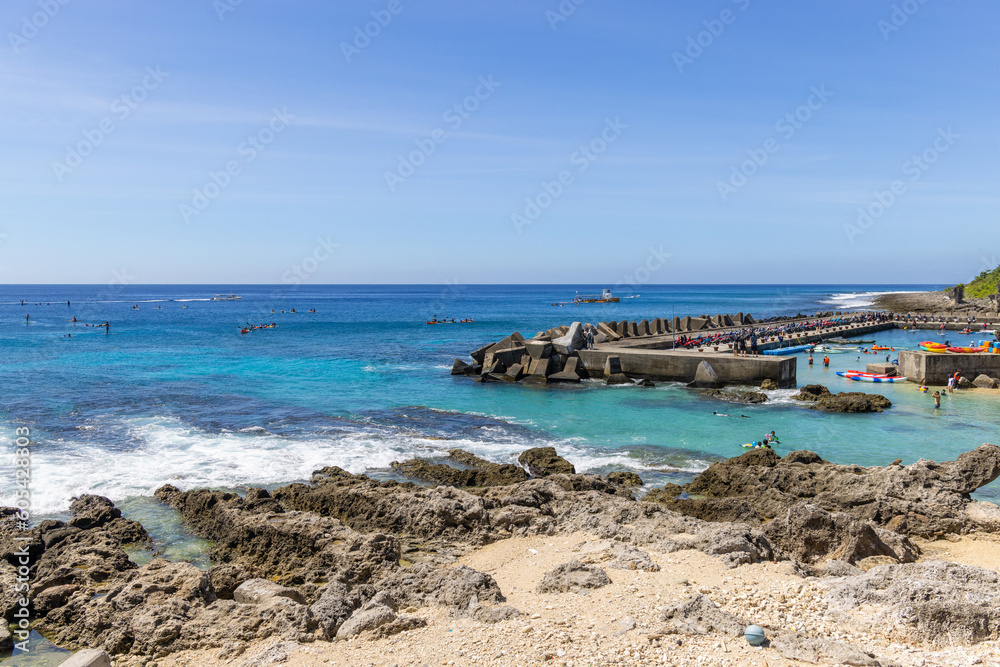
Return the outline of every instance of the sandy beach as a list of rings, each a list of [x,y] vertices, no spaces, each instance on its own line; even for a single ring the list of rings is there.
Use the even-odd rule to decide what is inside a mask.
[[[950,646],[946,636],[916,642],[903,628],[873,624],[874,610],[833,621],[825,611],[824,578],[803,578],[789,562],[751,564],[728,570],[719,559],[691,549],[667,554],[649,551],[660,572],[611,570],[612,584],[586,593],[537,594],[533,591],[545,572],[570,558],[598,554],[606,542],[588,533],[576,532],[565,535],[507,539],[478,549],[458,561],[494,576],[510,603],[522,611],[524,616],[492,625],[452,618],[441,608],[423,608],[412,611],[427,620],[428,626],[385,639],[358,638],[348,641],[305,644],[270,639],[252,646],[239,661],[219,659],[217,650],[185,652],[156,662],[161,667],[286,664],[307,667],[415,666],[434,665],[479,666],[558,665],[568,667],[608,665],[768,665],[772,667],[817,664],[808,660],[784,658],[775,648],[754,648],[742,639],[664,634],[659,609],[698,591],[728,611],[768,627],[790,632],[808,629],[809,634],[847,641],[877,655],[883,665],[1000,665],[1000,641],[990,641],[971,646]],[[1000,571],[1000,536],[982,535],[935,541],[921,541],[922,562],[944,560]]]

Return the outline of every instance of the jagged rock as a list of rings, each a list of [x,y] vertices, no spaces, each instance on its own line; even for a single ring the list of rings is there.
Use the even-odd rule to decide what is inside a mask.
[[[513,464],[499,464],[485,460],[461,449],[452,449],[448,451],[449,458],[483,473],[484,477],[483,482],[480,486],[490,486],[511,484],[527,480],[530,475],[522,468]]]
[[[84,495],[71,501],[70,508],[73,517],[69,522],[69,526],[84,530],[98,527],[103,528],[123,544],[142,542],[148,542],[150,538],[146,531],[138,522],[127,519],[121,517],[121,511],[107,498],[94,495]]]
[[[583,331],[582,323],[578,322],[573,322],[570,326],[569,330],[566,334],[551,341],[552,350],[559,354],[566,355],[570,355],[586,346]]]
[[[420,563],[387,577],[379,582],[379,587],[390,593],[399,604],[417,606],[432,604],[455,609],[467,609],[473,597],[480,603],[500,604],[506,600],[492,576],[465,566],[451,567]]]
[[[779,388],[777,383],[772,379],[764,379],[761,383],[759,387],[762,391],[775,390]]]
[[[337,639],[346,639],[356,636],[362,632],[374,630],[380,626],[388,624],[396,620],[397,616],[393,610],[383,605],[377,604],[370,607],[357,611],[341,625],[336,635]]]
[[[260,604],[275,598],[285,598],[300,604],[307,604],[300,591],[280,585],[266,579],[251,579],[242,583],[234,590],[233,599],[237,602],[243,604]]]
[[[320,589],[319,599],[311,605],[310,610],[324,639],[329,640],[333,639],[342,624],[359,608],[375,595],[375,589],[369,585],[361,585],[350,591],[347,586],[339,582],[331,582]]]
[[[957,388],[962,389],[968,389],[974,386],[972,382],[968,378],[964,376],[960,376],[957,382]]]
[[[703,361],[698,364],[693,381],[687,386],[699,388],[722,388],[724,385],[715,371],[708,362]]]
[[[585,564],[575,558],[570,561],[559,566],[545,573],[541,581],[536,588],[536,592],[543,593],[581,592],[586,589],[599,588],[612,582],[604,570],[598,566]]]
[[[872,523],[843,512],[828,512],[819,507],[801,501],[789,508],[783,516],[777,517],[764,526],[763,531],[771,541],[793,559],[807,563],[816,563],[832,559],[854,564],[871,556],[887,556],[895,562],[914,562],[919,554],[919,550],[908,538],[877,527]]]
[[[878,605],[885,611],[872,617],[872,622],[892,624],[899,622],[909,625],[922,640],[973,643],[997,639],[1000,635],[1000,576],[996,571],[942,561],[929,561],[922,563],[875,567],[862,576],[846,577],[830,587],[826,597],[834,611],[856,610],[864,605]]]
[[[279,584],[289,586],[328,581],[339,578],[346,583],[366,582],[378,573],[394,570],[398,566],[399,544],[396,539],[371,530],[368,535],[361,535],[336,519],[299,511],[285,511],[282,503],[292,504],[313,487],[293,485],[275,491],[272,498],[247,502],[235,494],[204,490],[182,492],[168,485],[157,490],[156,496],[179,511],[193,532],[214,542],[210,555],[214,561],[240,564],[260,571]],[[362,512],[362,505],[340,508],[348,513]],[[407,508],[398,508],[399,513],[407,513]],[[416,513],[412,506],[408,512]],[[436,518],[444,524],[443,517]]]
[[[0,652],[11,652],[13,649],[13,639],[10,631],[5,622],[0,625]]]
[[[466,375],[470,365],[466,363],[461,360],[456,358],[453,363],[453,366],[451,371],[451,375]]]
[[[704,392],[704,395],[728,402],[744,404],[762,404],[768,400],[767,395],[761,392],[755,392],[751,391],[745,392],[737,392],[725,391],[717,389],[711,389]]]
[[[656,386],[654,382],[646,378],[640,378],[634,381],[634,385],[638,387],[647,388],[652,388]]]
[[[798,394],[793,395],[791,398],[794,400],[809,402],[817,402],[823,397],[832,395],[830,391],[823,385],[806,385],[801,388]]]
[[[626,375],[620,373],[610,375],[605,378],[605,385],[629,385],[633,384],[632,380]]]
[[[741,637],[748,623],[742,619],[723,610],[705,595],[699,594],[674,603],[661,611],[660,620],[668,623],[668,630],[686,635],[697,635],[713,633],[731,637]]]
[[[815,664],[820,663],[842,665],[849,665],[853,667],[880,667],[881,663],[872,655],[857,647],[845,642],[818,638],[810,638],[798,633],[781,634],[770,643],[778,652],[783,657],[789,660],[798,660]]]
[[[996,389],[1000,385],[996,379],[984,374],[981,374],[973,380],[973,385],[980,388]]]
[[[555,449],[551,447],[540,447],[526,450],[519,456],[518,461],[527,467],[530,474],[534,477],[542,477],[553,474],[575,474],[574,466],[556,453]]]
[[[643,484],[641,477],[635,473],[624,471],[616,471],[608,474],[607,478],[610,483],[625,488],[630,488],[641,487]]]
[[[686,516],[690,516],[713,522],[739,522],[753,524],[759,524],[761,519],[753,505],[741,498],[677,498],[684,491],[675,485],[671,485],[677,489],[655,490],[646,496],[644,500],[663,503],[672,510]]]
[[[771,450],[758,449],[712,465],[682,489],[687,493],[710,498],[740,498],[749,503],[761,517],[769,519],[780,516],[802,498],[830,512],[843,511],[901,534],[928,537],[963,531],[975,522],[965,512],[971,501],[967,494],[1000,477],[1000,446],[984,445],[958,457],[957,461],[938,463],[922,460],[907,466],[897,465],[868,468],[854,465],[840,466],[826,462],[812,452],[792,452],[783,459]],[[705,504],[705,516],[716,508]],[[686,506],[697,510],[699,505],[691,503]],[[985,521],[979,525],[989,525],[989,519],[984,515]]]
[[[827,561],[822,568],[822,574],[825,576],[854,576],[863,574],[863,570],[841,560],[832,559]]]
[[[254,578],[251,570],[240,564],[224,564],[211,567],[208,572],[210,583],[217,596],[222,599],[233,599],[235,590],[245,581]]]
[[[649,572],[658,572],[661,568],[651,558],[648,553],[630,545],[615,541],[604,540],[597,542],[584,542],[573,549],[579,553],[576,559],[585,564],[596,564],[615,569],[644,571]]]
[[[877,394],[869,394],[861,392],[844,392],[836,394],[832,394],[820,397],[811,409],[829,412],[852,413],[861,413],[880,412],[891,407],[893,403],[887,398]]]

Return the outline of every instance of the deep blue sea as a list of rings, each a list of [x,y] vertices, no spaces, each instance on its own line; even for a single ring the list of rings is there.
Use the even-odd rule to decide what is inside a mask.
[[[877,415],[824,415],[790,402],[791,390],[770,391],[770,402],[756,407],[719,404],[671,382],[647,390],[586,382],[578,386],[534,387],[475,383],[449,374],[453,359],[516,330],[527,336],[561,323],[745,312],[760,316],[863,307],[877,292],[940,289],[936,285],[772,286],[643,286],[635,297],[616,304],[552,306],[581,293],[599,292],[602,286],[5,286],[0,288],[0,444],[11,452],[16,426],[31,428],[33,514],[38,517],[63,513],[72,497],[86,492],[105,495],[136,513],[150,512],[149,498],[158,486],[242,488],[251,485],[275,486],[308,478],[312,470],[329,464],[382,477],[392,460],[439,456],[457,446],[497,461],[510,461],[528,447],[552,445],[581,471],[634,470],[650,483],[686,479],[718,458],[741,454],[740,445],[775,429],[780,439],[779,453],[808,448],[835,462],[874,464],[930,458],[944,461],[988,441],[999,442],[1000,397],[969,392],[945,398],[940,411],[912,385],[851,386],[834,371],[862,367],[873,355],[833,354],[830,369],[798,363],[799,383],[823,383],[833,390],[878,391],[893,400],[893,409]],[[0,504],[13,502],[13,454],[0,457]],[[878,335],[879,342],[905,349],[929,334],[896,331]],[[475,319],[471,324],[426,325],[432,316]],[[239,334],[246,323],[276,323],[278,327]],[[238,293],[240,301],[211,301],[215,293]],[[999,498],[996,484],[978,497]],[[87,325],[108,322],[111,334]]]

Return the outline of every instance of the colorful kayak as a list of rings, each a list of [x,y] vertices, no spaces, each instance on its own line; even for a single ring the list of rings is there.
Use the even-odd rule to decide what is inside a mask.
[[[980,353],[986,350],[982,347],[948,347],[946,351],[953,353]]]
[[[904,381],[908,378],[902,377],[875,376],[869,375],[849,375],[844,377],[849,380],[879,383],[891,383]]]
[[[932,341],[924,341],[917,344],[920,346],[926,348],[943,348],[947,347],[943,344]]]

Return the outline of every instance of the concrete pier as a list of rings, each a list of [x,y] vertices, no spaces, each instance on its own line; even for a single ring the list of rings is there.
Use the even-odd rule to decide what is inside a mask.
[[[899,374],[914,382],[922,382],[928,385],[947,385],[947,378],[960,370],[961,376],[973,380],[981,374],[1000,379],[1000,354],[981,353],[963,354],[937,353],[922,351],[899,351]]]
[[[741,357],[725,352],[681,350],[657,350],[603,346],[599,349],[577,351],[583,366],[590,377],[601,378],[608,357],[615,356],[620,359],[623,373],[630,377],[666,381],[692,382],[697,368],[703,360],[713,367],[720,380],[728,384],[758,385],[765,379],[772,379],[782,388],[794,388],[796,381],[797,358],[793,356],[773,356]]]

